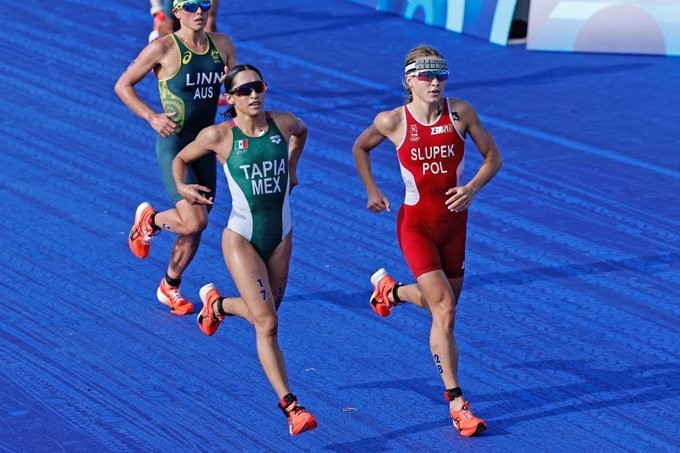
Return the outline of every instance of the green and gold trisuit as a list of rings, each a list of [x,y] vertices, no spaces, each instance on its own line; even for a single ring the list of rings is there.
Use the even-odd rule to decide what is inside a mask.
[[[179,67],[173,75],[164,79],[159,79],[158,83],[161,102],[166,113],[176,112],[170,118],[178,125],[174,134],[166,138],[158,136],[156,143],[156,152],[165,190],[175,204],[183,199],[177,192],[172,175],[172,160],[186,145],[193,141],[202,129],[214,124],[220,93],[220,78],[223,74],[225,64],[217,48],[208,34],[206,34],[208,46],[204,53],[198,53],[191,50],[173,33],[172,38],[179,54]],[[212,153],[192,163],[187,174],[187,182],[199,184],[212,188],[210,196],[214,197],[216,185],[216,162],[215,157]]]
[[[260,137],[245,136],[232,120],[233,142],[232,149],[223,167],[228,181],[232,199],[232,208],[227,227],[250,241],[262,259],[266,261],[281,242],[291,232],[291,218],[288,195],[289,191],[288,144],[273,120],[267,112],[268,131]]]

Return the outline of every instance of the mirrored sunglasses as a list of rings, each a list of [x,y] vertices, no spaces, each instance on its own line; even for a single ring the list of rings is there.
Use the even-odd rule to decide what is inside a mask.
[[[266,90],[266,83],[263,81],[256,81],[243,84],[230,90],[229,93],[238,96],[249,96],[254,90],[258,95]]]
[[[174,9],[182,8],[185,12],[193,13],[197,11],[199,7],[205,12],[209,10],[212,6],[212,0],[204,0],[202,1],[188,1],[180,3]]]
[[[440,81],[444,81],[448,79],[449,74],[449,70],[428,70],[424,71],[420,71],[414,74],[413,74],[418,80],[432,82],[436,77]]]

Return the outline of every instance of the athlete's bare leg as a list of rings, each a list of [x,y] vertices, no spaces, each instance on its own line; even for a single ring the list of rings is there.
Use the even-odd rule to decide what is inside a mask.
[[[397,295],[403,302],[410,302],[429,311],[432,315],[432,322],[430,334],[430,346],[433,359],[446,389],[458,387],[458,349],[454,334],[456,305],[462,291],[463,277],[448,280],[442,271],[438,270],[424,274],[417,278],[417,284],[404,285],[398,288]],[[462,396],[450,401],[450,408],[458,410],[462,407],[464,400]],[[391,293],[389,299],[394,302]]]
[[[223,250],[225,250],[225,261],[241,297],[223,299],[222,304],[223,312],[241,317],[249,321],[255,328],[258,357],[267,377],[279,398],[290,393],[284,357],[278,343],[278,324],[277,307],[285,291],[292,248],[292,233],[283,241],[265,264],[250,243],[244,237],[226,228],[223,237]],[[270,281],[277,282],[273,289]]]
[[[173,246],[167,271],[168,277],[180,279],[184,271],[193,259],[199,247],[202,233],[208,223],[208,216],[206,208],[200,205],[191,205],[185,200],[181,200],[176,204],[176,208],[156,213],[154,223],[163,230],[179,234]]]

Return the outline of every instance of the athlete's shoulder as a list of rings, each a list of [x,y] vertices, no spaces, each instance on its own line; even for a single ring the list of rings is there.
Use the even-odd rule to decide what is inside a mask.
[[[233,130],[234,124],[230,121],[225,121],[221,123],[209,126],[201,130],[197,137],[195,142],[204,149],[212,150],[217,156],[220,164],[224,164],[230,153],[232,148],[232,144],[234,136]]]
[[[199,138],[204,141],[213,143],[223,140],[227,137],[232,135],[233,123],[230,121],[226,121],[221,123],[209,126],[202,129],[197,138]]]
[[[293,114],[294,113],[283,111],[278,111],[268,110],[264,113],[276,121],[277,120],[290,120],[298,118]]]
[[[292,128],[296,128],[298,124],[302,123],[302,120],[294,114],[290,112],[282,111],[266,111],[265,113],[276,123],[278,127]]]
[[[144,55],[149,56],[162,57],[167,51],[167,50],[173,46],[173,42],[170,35],[166,35],[148,43],[142,50],[140,53],[140,56]]]
[[[476,111],[469,101],[453,98],[449,98],[449,103],[450,113],[453,119],[456,120],[456,127],[464,138],[470,129],[480,124],[480,120]]]
[[[217,47],[225,47],[229,49],[233,49],[233,43],[231,39],[228,35],[222,33],[216,32],[206,32],[206,33]]]
[[[390,110],[383,111],[377,114],[374,120],[375,125],[384,135],[395,130],[400,127],[403,121],[403,105]]]
[[[207,34],[212,41],[214,45],[220,52],[225,60],[225,63],[233,67],[236,63],[236,50],[233,43],[230,38],[226,35],[222,33],[216,32],[207,32]]]
[[[171,49],[174,50],[176,47],[175,39],[173,34],[166,34],[153,41],[148,44],[147,48],[156,49],[165,52]]]
[[[474,107],[467,101],[461,99],[453,98],[448,98],[450,111],[453,112],[458,112],[459,115],[472,113],[476,113]]]
[[[231,38],[229,36],[224,33],[220,32],[206,32],[206,34],[211,37],[210,38],[214,40],[227,41],[231,42]]]
[[[281,131],[287,134],[294,134],[298,135],[302,133],[306,130],[306,126],[302,120],[291,112],[277,111],[266,111],[266,113],[274,122]]]

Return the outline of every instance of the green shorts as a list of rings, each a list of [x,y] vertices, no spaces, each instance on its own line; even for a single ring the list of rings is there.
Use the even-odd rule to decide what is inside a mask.
[[[174,135],[165,138],[158,136],[156,143],[156,153],[163,183],[166,192],[174,205],[175,205],[184,198],[178,193],[172,174],[172,162],[176,155],[187,145],[193,141]],[[208,197],[215,197],[216,193],[216,158],[214,154],[210,153],[191,164],[186,174],[185,183],[192,184],[199,184],[210,188],[212,192],[204,194]],[[213,205],[206,205],[209,212]]]

